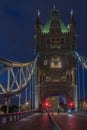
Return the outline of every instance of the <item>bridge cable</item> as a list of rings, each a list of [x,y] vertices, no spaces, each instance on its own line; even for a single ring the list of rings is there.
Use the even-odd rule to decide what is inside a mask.
[[[81,62],[82,70],[82,81],[83,93],[83,98],[85,101],[85,86],[84,73],[85,75],[84,70],[86,69],[87,71],[87,58],[79,55],[75,50],[74,54],[75,52],[75,55],[77,58],[79,62],[80,64]],[[78,82],[80,83],[80,79]],[[80,96],[81,96],[81,95],[80,94]]]

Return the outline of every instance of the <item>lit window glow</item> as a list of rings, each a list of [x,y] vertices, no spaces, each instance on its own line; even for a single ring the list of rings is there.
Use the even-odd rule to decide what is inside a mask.
[[[57,57],[52,57],[50,65],[51,68],[62,68],[62,64],[60,59],[57,55]]]

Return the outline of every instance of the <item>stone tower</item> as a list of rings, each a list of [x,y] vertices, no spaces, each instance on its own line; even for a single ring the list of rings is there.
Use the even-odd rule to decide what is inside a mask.
[[[67,99],[71,99],[74,101],[75,105],[76,108],[77,106],[77,93],[76,74],[76,61],[73,52],[76,47],[76,26],[73,14],[73,11],[71,11],[71,15],[70,22],[68,26],[65,25],[61,19],[59,13],[56,9],[54,6],[47,21],[45,25],[42,25],[40,19],[40,13],[38,10],[38,14],[35,26],[35,42],[36,40],[35,47],[35,51],[36,49],[39,53],[38,61],[37,66],[37,77],[38,95],[41,102],[45,100],[48,97],[52,95],[65,94]]]

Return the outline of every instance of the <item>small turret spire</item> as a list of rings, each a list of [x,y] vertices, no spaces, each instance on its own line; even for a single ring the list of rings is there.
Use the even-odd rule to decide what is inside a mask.
[[[58,13],[58,9],[57,11],[55,6],[56,5],[54,5],[51,11],[51,13]]]
[[[70,13],[71,15],[71,30],[72,32],[76,32],[76,24],[73,13],[73,9],[72,8]]]
[[[38,17],[40,17],[40,10],[38,10]]]
[[[73,14],[73,9],[72,8],[70,13],[72,18]]]
[[[55,5],[53,6],[53,10],[56,10]]]
[[[73,9],[72,8],[70,13],[71,15],[71,23],[75,24],[75,21],[73,13]]]
[[[41,24],[40,19],[40,9],[39,11],[38,9],[37,14],[36,24]]]

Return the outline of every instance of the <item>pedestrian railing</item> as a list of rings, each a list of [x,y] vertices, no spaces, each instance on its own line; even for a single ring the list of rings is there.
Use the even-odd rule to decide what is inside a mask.
[[[51,130],[62,130],[60,128],[51,114],[48,114],[50,123]]]
[[[6,114],[0,114],[0,126],[4,125],[5,124],[19,120],[25,118],[30,115],[36,112],[34,111],[30,111],[32,112],[18,112]]]
[[[75,110],[71,112],[74,114],[84,115],[87,116],[87,110]]]

